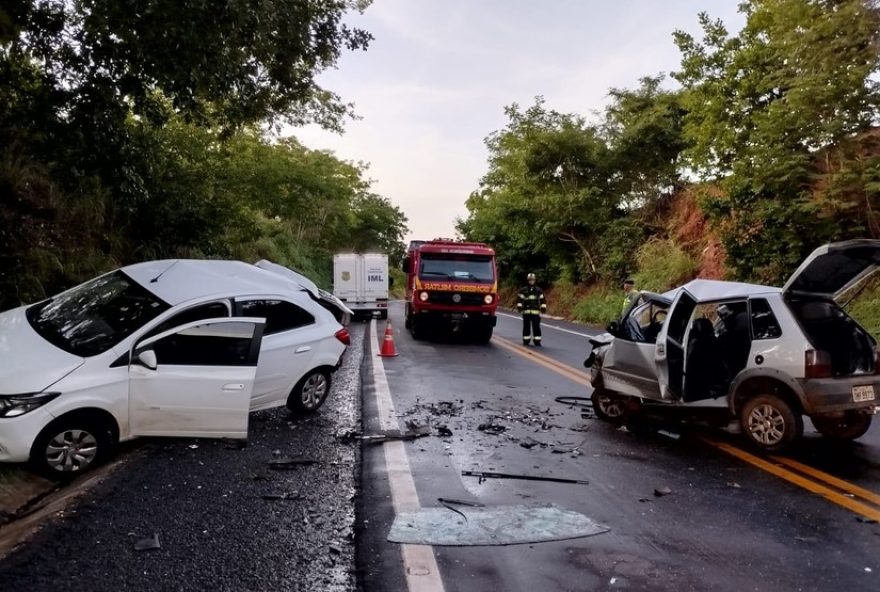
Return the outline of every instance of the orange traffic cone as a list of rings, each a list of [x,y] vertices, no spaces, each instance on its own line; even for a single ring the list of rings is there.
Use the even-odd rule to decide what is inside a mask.
[[[393,333],[390,321],[389,321],[386,326],[384,337],[379,354],[377,355],[384,357],[394,357],[399,355],[396,349],[393,338]]]

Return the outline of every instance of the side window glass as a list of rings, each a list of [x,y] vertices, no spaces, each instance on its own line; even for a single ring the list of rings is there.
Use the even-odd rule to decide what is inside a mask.
[[[186,309],[174,315],[144,335],[144,338],[150,337],[180,326],[196,321],[228,317],[230,316],[229,306],[226,301],[217,301],[196,306]]]
[[[164,337],[150,346],[155,351],[159,367],[166,365],[187,366],[256,366],[256,356],[252,355],[252,347],[254,331],[254,324],[230,321],[226,323],[198,326]]]
[[[280,300],[255,300],[241,302],[241,315],[247,317],[266,318],[266,323],[264,335],[269,335],[286,331],[312,324],[316,321],[311,314],[298,306],[289,302]]]
[[[753,334],[755,339],[772,339],[779,338],[783,333],[767,299],[753,299],[751,302],[751,318]]]
[[[678,302],[674,308],[669,322],[667,336],[680,344],[682,343],[688,324],[696,306],[695,300],[686,293],[682,293]]]

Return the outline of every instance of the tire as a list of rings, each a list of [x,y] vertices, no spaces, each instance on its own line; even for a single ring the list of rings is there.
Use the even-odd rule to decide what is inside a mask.
[[[826,437],[839,440],[854,440],[864,435],[870,427],[872,422],[872,415],[848,411],[841,418],[816,416],[811,418],[814,425],[819,432]]]
[[[413,339],[418,340],[424,339],[425,335],[423,326],[423,322],[418,320],[417,318],[411,318],[410,323],[410,331]]]
[[[31,448],[30,463],[34,470],[54,480],[70,479],[82,474],[111,457],[116,447],[117,439],[115,429],[99,418],[83,414],[62,417],[46,426],[36,438]]]
[[[627,410],[624,399],[619,396],[609,394],[605,391],[601,389],[596,389],[591,396],[591,400],[594,413],[599,419],[619,425],[624,423],[627,417]]]
[[[331,374],[325,369],[315,369],[308,373],[296,384],[288,398],[287,403],[288,409],[296,413],[309,413],[314,412],[322,406],[329,393],[332,382]]]
[[[473,333],[475,341],[480,344],[486,344],[490,343],[493,333],[494,328],[490,325],[478,326],[480,327],[475,328]]]
[[[803,432],[803,422],[802,417],[794,412],[790,404],[776,395],[765,394],[756,396],[748,400],[742,408],[740,414],[740,422],[743,434],[753,446],[768,452],[778,451],[783,449],[801,436]]]

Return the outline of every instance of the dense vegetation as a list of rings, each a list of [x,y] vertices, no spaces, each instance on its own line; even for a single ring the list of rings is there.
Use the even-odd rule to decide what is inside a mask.
[[[664,76],[648,76],[634,89],[611,89],[609,104],[599,119],[553,111],[540,97],[531,107],[508,106],[508,125],[486,138],[490,154],[489,170],[467,202],[469,213],[457,226],[462,236],[495,244],[504,276],[513,284],[528,271],[541,269],[544,281],[560,280],[582,299],[562,298],[570,310],[586,321],[602,321],[620,312],[619,280],[634,275],[642,288],[664,289],[697,275],[779,284],[813,248],[825,242],[858,237],[880,238],[880,95],[880,8],[876,0],[748,0],[739,5],[747,20],[744,29],[732,36],[721,23],[701,13],[702,40],[678,31],[673,38],[682,54],[681,68],[671,76],[679,85],[664,84]],[[869,320],[880,334],[880,318]]]
[[[34,300],[115,266],[145,259],[183,256],[206,257],[266,258],[297,267],[327,284],[332,251],[343,249],[398,249],[407,221],[401,211],[371,191],[364,168],[271,134],[282,126],[314,122],[335,130],[352,114],[350,105],[315,82],[316,74],[334,65],[342,50],[366,50],[371,35],[341,24],[346,11],[364,9],[369,2],[358,0],[286,0],[210,2],[195,0],[10,0],[0,10],[0,310]]]

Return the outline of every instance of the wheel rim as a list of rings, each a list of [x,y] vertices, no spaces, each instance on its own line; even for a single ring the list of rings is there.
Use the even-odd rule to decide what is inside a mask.
[[[323,374],[318,373],[307,378],[303,385],[302,390],[301,400],[305,408],[310,409],[317,407],[326,395],[327,387],[327,380]]]
[[[609,417],[614,418],[621,417],[624,413],[624,408],[621,402],[610,397],[604,396],[598,398],[599,407],[602,412]]]
[[[755,407],[748,416],[748,430],[752,438],[759,443],[763,445],[774,445],[779,443],[783,440],[786,428],[785,419],[780,410],[773,406],[768,404],[763,404]]]
[[[82,471],[93,463],[97,456],[98,452],[97,440],[93,434],[84,430],[73,429],[63,431],[51,439],[46,448],[46,462],[54,470],[60,472],[75,472]]]

